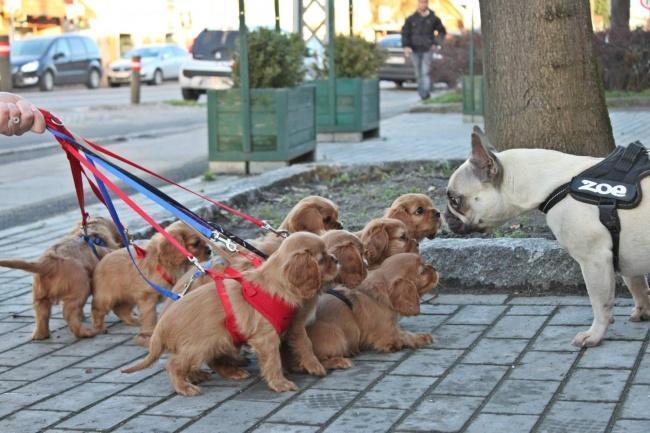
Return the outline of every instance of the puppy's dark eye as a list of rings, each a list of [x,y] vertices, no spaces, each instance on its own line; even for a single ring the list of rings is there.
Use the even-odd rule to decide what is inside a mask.
[[[407,238],[406,234],[402,234],[400,238],[402,240],[407,240]]]
[[[418,215],[419,215],[423,214],[424,210],[422,207],[419,207],[415,210],[415,214]]]
[[[324,218],[324,222],[328,224],[331,223],[332,220],[331,216],[328,216]]]
[[[448,195],[448,199],[451,206],[456,209],[460,208],[461,204],[461,200],[459,197]]]

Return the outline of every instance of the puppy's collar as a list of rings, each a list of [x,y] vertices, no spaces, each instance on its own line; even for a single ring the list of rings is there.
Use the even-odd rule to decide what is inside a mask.
[[[96,246],[107,247],[107,243],[102,239],[98,237],[93,235],[82,234],[78,237],[88,245],[91,249],[94,255],[99,259],[102,259],[97,251]]]
[[[166,269],[159,264],[157,264],[156,268],[156,272],[160,275],[163,280],[173,287],[175,284],[175,279],[168,273]],[[135,251],[137,259],[142,259],[146,257],[147,251],[135,244],[131,244]]]
[[[325,292],[329,294],[334,296],[346,304],[348,308],[352,311],[353,310],[353,306],[352,302],[344,293],[333,288],[328,288]]]

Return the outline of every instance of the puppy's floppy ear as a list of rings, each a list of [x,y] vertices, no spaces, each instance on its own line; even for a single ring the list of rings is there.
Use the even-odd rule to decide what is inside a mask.
[[[414,283],[406,279],[400,278],[393,282],[389,290],[389,298],[394,310],[404,316],[413,316],[420,313],[420,301],[417,288]]]
[[[502,169],[500,164],[496,156],[493,152],[494,150],[482,130],[477,126],[475,126],[471,136],[471,141],[472,151],[469,160],[473,167],[473,171],[478,178],[483,182],[494,182],[500,178]]]
[[[356,287],[366,276],[365,267],[363,260],[357,248],[354,245],[347,243],[337,247],[333,253],[338,260],[340,265],[338,278],[343,285],[351,289]]]
[[[407,210],[404,204],[399,204],[401,205],[392,206],[386,210],[385,215],[386,218],[391,218],[400,220],[406,223],[406,221],[410,221],[409,215]]]
[[[389,238],[385,225],[379,224],[373,227],[362,235],[362,241],[364,245],[364,254],[370,263],[375,263],[381,260],[381,258],[385,256],[389,243]]]
[[[166,238],[162,238],[158,244],[158,261],[165,266],[174,268],[182,265],[187,258],[173,245]],[[178,241],[181,245],[185,245],[186,241],[183,230],[172,230],[168,231],[171,236]]]
[[[284,226],[288,231],[294,233],[294,232],[305,231],[313,233],[319,233],[325,230],[322,215],[316,207],[312,205],[304,205],[299,210],[288,217]]]
[[[284,267],[284,272],[289,282],[302,291],[312,292],[318,290],[321,285],[321,280],[320,269],[317,262],[308,251],[305,250],[292,253]]]

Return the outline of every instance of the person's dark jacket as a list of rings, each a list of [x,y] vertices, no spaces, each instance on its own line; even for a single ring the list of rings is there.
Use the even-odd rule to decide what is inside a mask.
[[[402,46],[411,48],[415,52],[425,52],[430,50],[433,45],[441,43],[446,34],[446,30],[441,21],[431,9],[429,15],[423,16],[417,11],[407,18],[402,29]],[[437,39],[433,32],[438,32],[438,39]]]

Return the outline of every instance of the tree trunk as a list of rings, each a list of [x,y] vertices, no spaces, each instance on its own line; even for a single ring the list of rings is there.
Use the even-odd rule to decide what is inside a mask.
[[[589,0],[550,0],[538,1],[504,0],[480,0],[483,43],[483,51],[486,99],[485,125],[488,136],[493,144],[500,150],[511,148],[547,148],[575,154],[604,156],[614,148],[614,140],[606,106],[599,62],[595,53],[589,5]]]
[[[630,0],[611,0],[611,30],[614,32],[629,32],[630,8]]]

